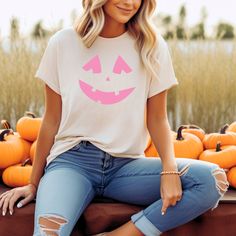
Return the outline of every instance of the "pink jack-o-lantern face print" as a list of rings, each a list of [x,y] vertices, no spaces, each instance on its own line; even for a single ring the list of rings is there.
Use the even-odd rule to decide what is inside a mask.
[[[105,91],[99,90],[95,88],[89,84],[84,81],[79,79],[78,81],[81,89],[85,95],[94,101],[105,105],[109,105],[120,102],[126,98],[132,93],[135,88],[134,87],[130,88],[126,88],[119,91],[120,92],[110,91],[109,92]],[[85,64],[83,65],[82,69],[88,72],[90,71],[94,74],[97,74],[102,73],[102,66],[98,55],[97,55],[92,58]],[[118,57],[115,62],[112,71],[112,73],[117,74],[122,74],[122,72],[126,74],[127,74],[133,71],[130,67],[121,56],[118,56]],[[112,82],[108,76],[105,80],[111,83],[113,83]]]

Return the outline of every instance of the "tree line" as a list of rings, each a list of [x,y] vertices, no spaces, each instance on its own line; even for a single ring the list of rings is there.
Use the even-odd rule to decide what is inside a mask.
[[[179,10],[177,22],[173,22],[173,17],[170,15],[156,15],[154,19],[156,24],[161,28],[163,32],[163,36],[167,39],[173,39],[175,38],[181,40],[188,39],[192,40],[201,39],[209,39],[207,38],[224,40],[225,39],[231,39],[235,38],[235,31],[234,26],[229,23],[225,22],[220,22],[215,26],[215,30],[212,36],[207,36],[206,31],[206,23],[208,15],[206,8],[202,7],[200,14],[200,21],[192,27],[188,27],[186,22],[187,12],[185,5],[182,5]],[[37,39],[46,38],[53,34],[55,32],[63,27],[63,20],[60,20],[56,27],[53,29],[48,30],[43,25],[43,20],[39,20],[33,27],[31,31],[30,35],[33,39]],[[10,21],[10,39],[14,40],[20,37],[20,26],[19,21],[16,17],[12,17]],[[70,15],[72,24],[77,16],[76,10],[73,10]]]

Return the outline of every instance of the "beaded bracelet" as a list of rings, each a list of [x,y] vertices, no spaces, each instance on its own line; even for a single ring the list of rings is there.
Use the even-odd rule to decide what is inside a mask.
[[[162,175],[171,174],[175,174],[180,175],[180,172],[178,171],[163,171],[159,174]]]

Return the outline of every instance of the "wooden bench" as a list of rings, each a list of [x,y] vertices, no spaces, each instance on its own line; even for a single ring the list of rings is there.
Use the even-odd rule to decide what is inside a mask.
[[[210,210],[193,220],[181,226],[162,234],[164,236],[236,236],[236,190],[229,189],[224,198],[216,209],[212,211]],[[75,226],[71,235],[72,236],[82,236],[95,234],[100,232],[109,231],[128,221],[131,215],[141,210],[143,207],[134,205],[119,203],[121,202],[116,202],[110,199],[95,199],[87,208]],[[15,206],[13,216],[8,215],[2,216],[0,213],[0,236],[32,236],[33,231],[34,217],[35,202],[33,201],[20,209]],[[0,183],[0,194],[10,189],[2,183]]]

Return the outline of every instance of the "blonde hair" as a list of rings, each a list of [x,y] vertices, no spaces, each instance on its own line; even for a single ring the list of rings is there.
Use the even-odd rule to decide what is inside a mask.
[[[153,15],[156,5],[156,0],[142,0],[141,6],[136,14],[126,23],[126,27],[131,36],[133,36],[136,40],[136,48],[140,54],[141,61],[148,75],[152,78],[157,78],[158,80],[157,74],[159,66],[158,61],[156,54],[157,46],[157,35],[155,27],[151,17]],[[74,26],[75,30],[81,37],[84,44],[88,49],[93,43],[102,30],[104,25],[105,17],[102,6],[108,1],[106,0],[83,0],[82,2],[84,10],[81,16],[75,21]]]

